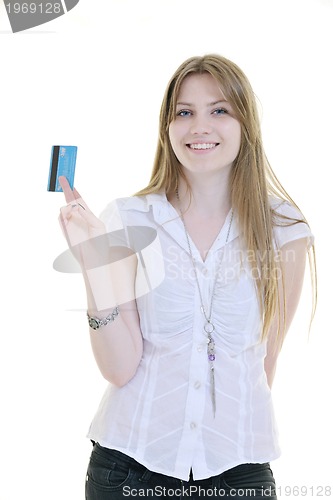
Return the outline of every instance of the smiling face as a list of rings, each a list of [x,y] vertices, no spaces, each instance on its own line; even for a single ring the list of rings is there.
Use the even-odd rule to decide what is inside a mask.
[[[169,126],[169,139],[175,155],[185,171],[193,172],[209,172],[226,170],[230,171],[233,163],[239,152],[241,140],[241,127],[239,122],[235,117],[232,107],[227,101],[216,81],[209,73],[188,75],[181,84],[179,95],[177,99],[176,116]]]

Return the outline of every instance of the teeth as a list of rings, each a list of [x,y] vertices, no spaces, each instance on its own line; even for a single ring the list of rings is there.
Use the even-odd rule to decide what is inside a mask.
[[[193,149],[211,149],[215,147],[216,145],[216,143],[199,143],[195,144],[190,144],[190,148]]]

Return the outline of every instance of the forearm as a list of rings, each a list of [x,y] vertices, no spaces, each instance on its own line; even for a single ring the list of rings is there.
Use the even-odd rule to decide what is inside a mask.
[[[126,248],[123,256],[115,260],[110,257],[110,262],[102,265],[87,269],[81,267],[82,273],[86,288],[88,313],[97,313],[114,308],[118,305],[127,303],[135,300],[135,284],[137,264],[137,257],[132,252],[129,256]]]
[[[296,311],[298,305],[303,283],[306,254],[306,240],[300,239],[285,245],[281,251],[283,279],[280,279],[279,286],[279,305],[268,334],[267,345],[267,354],[265,360],[265,369],[269,386],[272,386],[277,364],[278,357],[283,345],[284,340],[288,331]]]
[[[90,329],[90,336],[92,348],[96,362],[104,378],[115,385],[120,387],[126,384],[135,374],[142,356],[143,345],[141,332],[139,326],[135,302],[130,303],[119,306],[119,314],[115,320],[97,330]],[[109,312],[105,311],[105,316]]]
[[[136,254],[129,248],[122,246],[122,242],[115,237],[112,241],[102,221],[95,217],[77,191],[71,189],[66,178],[60,176],[59,180],[68,204],[61,208],[59,219],[64,235],[72,252],[80,266],[86,287],[87,297],[88,314],[99,319],[107,317],[117,306],[120,312],[114,320],[96,330],[91,328],[91,342],[96,361],[104,377],[112,383],[121,386],[127,383],[134,375],[140,362],[142,354],[142,340],[135,298],[135,286],[137,263]]]
[[[126,384],[134,375],[141,359],[142,353],[142,340],[135,298],[135,280],[137,260],[133,254],[115,262],[89,270],[82,270],[86,287],[88,310],[89,315],[100,319],[108,316],[118,306],[119,313],[116,319],[96,330],[90,329],[91,344],[97,364],[103,376],[110,382],[118,386]]]

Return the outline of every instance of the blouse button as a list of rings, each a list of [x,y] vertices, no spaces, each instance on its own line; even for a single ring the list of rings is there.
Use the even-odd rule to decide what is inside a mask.
[[[197,351],[200,352],[204,351],[203,350],[203,346],[204,345],[200,344],[197,346]]]
[[[201,385],[200,381],[196,381],[194,384],[194,388],[197,389],[198,389],[202,386]]]
[[[190,427],[192,430],[196,429],[197,425],[195,422],[191,422]]]

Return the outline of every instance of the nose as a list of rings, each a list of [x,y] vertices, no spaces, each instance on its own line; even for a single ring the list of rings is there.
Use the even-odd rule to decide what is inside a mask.
[[[212,130],[212,128],[208,117],[200,115],[197,115],[193,117],[191,125],[190,132],[195,135],[209,134]]]

